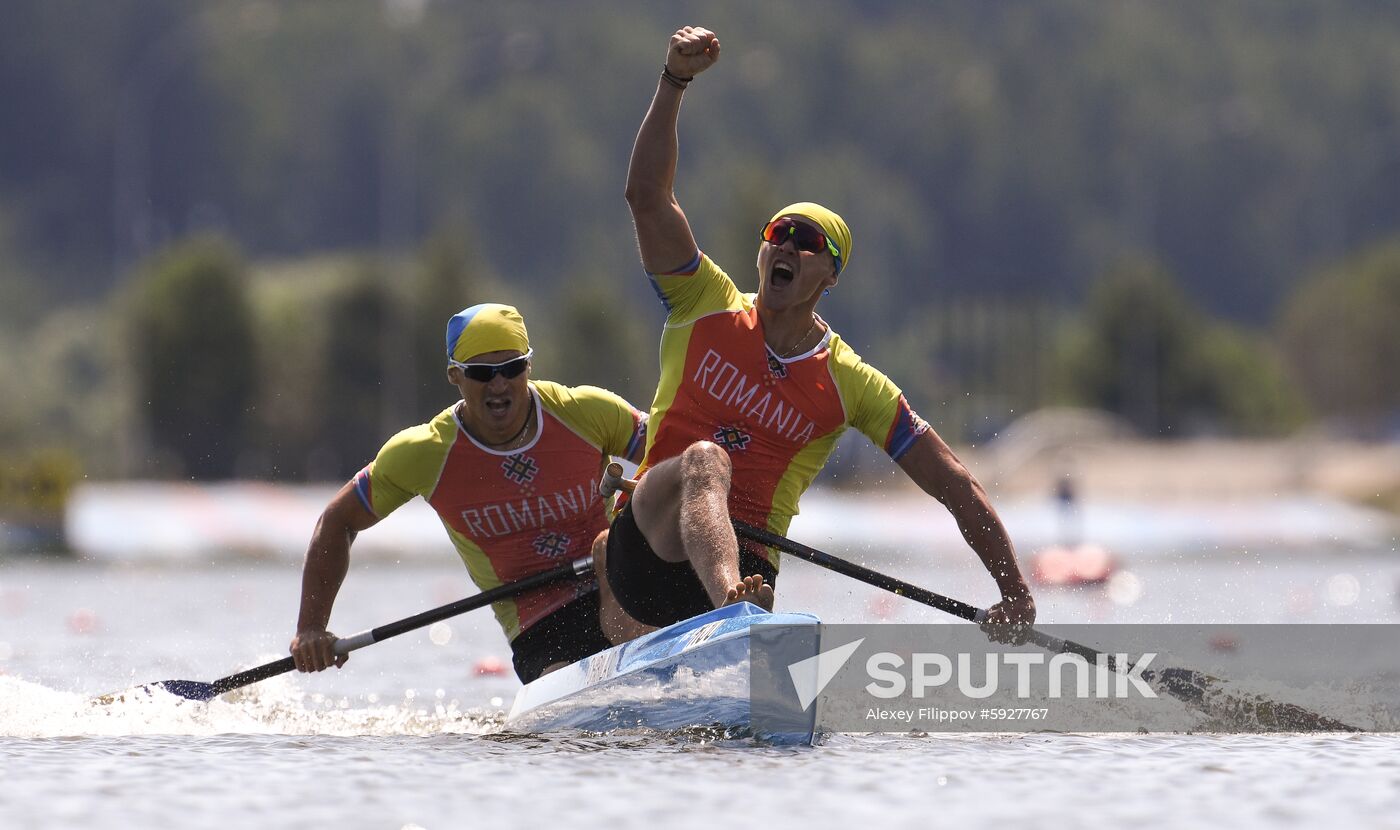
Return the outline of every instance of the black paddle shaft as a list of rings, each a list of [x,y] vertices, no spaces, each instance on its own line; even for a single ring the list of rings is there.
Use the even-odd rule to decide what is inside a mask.
[[[771,547],[822,567],[973,622],[982,623],[987,618],[985,610],[853,563],[734,518],[732,522],[737,535]],[[1024,634],[1027,640],[1053,653],[1075,653],[1092,663],[1100,656],[1099,652],[1081,644],[1048,635],[1033,628]],[[1116,670],[1115,659],[1108,655],[1109,668]]]
[[[1271,700],[1258,696],[1233,694],[1223,689],[1220,680],[1193,670],[1181,668],[1166,668],[1159,671],[1143,670],[1140,674],[1144,681],[1182,701],[1210,712],[1225,712],[1229,715],[1252,717],[1263,726],[1288,731],[1334,731],[1357,732],[1362,730],[1296,705]],[[737,535],[771,547],[822,567],[979,624],[987,618],[984,610],[855,564],[736,519],[732,521]],[[1120,664],[1116,656],[1030,628],[1022,632],[1026,640],[1052,653],[1073,653],[1094,664],[1103,656],[1110,671],[1130,671],[1132,663]]]
[[[504,599],[508,599],[554,582],[580,577],[592,571],[592,558],[584,558],[551,569],[409,617],[377,627],[361,634],[336,642],[348,644],[336,651],[346,652],[393,637]],[[294,670],[295,666],[293,658],[287,657],[222,678],[211,683],[214,696]]]
[[[985,611],[963,602],[939,594],[812,548],[767,530],[733,519],[732,523],[737,535],[779,550],[832,571],[935,608],[970,621],[981,622],[985,617]]]

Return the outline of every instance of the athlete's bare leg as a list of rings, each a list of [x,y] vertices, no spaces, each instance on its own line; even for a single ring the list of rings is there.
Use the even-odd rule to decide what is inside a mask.
[[[678,456],[664,461],[648,470],[632,495],[632,512],[639,528],[657,555],[666,562],[690,562],[715,608],[737,600],[738,586],[745,585],[739,572],[738,545],[728,513],[728,498],[731,480],[731,466],[727,452],[712,442],[702,441],[691,445]],[[772,590],[763,591],[761,577],[757,586],[745,589],[743,599],[772,609]]]
[[[600,625],[605,635],[614,646],[655,630],[655,627],[646,625],[634,619],[624,611],[616,600],[606,576],[606,559],[608,531],[604,531],[596,537],[592,547],[592,553],[599,591]]]

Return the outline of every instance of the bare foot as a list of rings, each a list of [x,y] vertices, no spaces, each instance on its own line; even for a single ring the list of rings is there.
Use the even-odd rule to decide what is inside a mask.
[[[772,611],[774,604],[774,592],[771,586],[765,583],[764,578],[760,575],[754,575],[745,578],[727,591],[725,606],[744,601],[755,604],[767,611]]]

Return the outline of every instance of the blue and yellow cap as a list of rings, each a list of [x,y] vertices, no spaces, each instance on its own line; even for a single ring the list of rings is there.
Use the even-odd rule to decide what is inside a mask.
[[[465,363],[471,358],[484,353],[511,350],[524,353],[530,350],[527,331],[522,317],[516,308],[508,305],[493,303],[484,303],[467,308],[456,314],[449,321],[446,333],[446,352],[449,359]]]
[[[836,273],[840,273],[849,261],[852,241],[851,232],[842,217],[824,206],[810,202],[799,202],[788,206],[775,213],[769,221],[770,223],[783,216],[800,216],[810,220],[818,225],[831,243],[835,245],[839,253],[836,257]]]

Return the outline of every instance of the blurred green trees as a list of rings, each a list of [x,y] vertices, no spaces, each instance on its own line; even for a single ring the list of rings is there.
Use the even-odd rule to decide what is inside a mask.
[[[70,433],[73,445],[86,445],[104,436],[131,447],[125,457],[92,458],[88,467],[104,475],[210,478],[234,476],[318,481],[345,479],[372,457],[392,433],[427,420],[457,399],[445,376],[444,331],[449,316],[467,306],[490,300],[517,304],[525,314],[538,355],[535,376],[567,383],[602,385],[624,394],[645,410],[656,382],[656,335],[598,280],[583,280],[562,296],[545,303],[528,287],[504,283],[483,270],[471,252],[470,233],[456,228],[433,235],[418,252],[390,258],[357,255],[329,256],[246,267],[227,243],[205,238],[177,244],[143,267],[124,303],[118,355],[128,354],[132,383],[120,383],[127,360],[111,373],[95,367],[84,374],[110,391],[105,412],[133,412],[134,419],[86,419],[107,425],[103,434]],[[111,348],[92,348],[94,361],[114,354]],[[74,375],[50,384],[60,390]],[[15,436],[33,433],[17,423]],[[48,365],[64,365],[56,354]],[[638,275],[634,287],[647,290]]]
[[[659,374],[659,326],[654,329],[637,316],[628,289],[650,292],[642,278],[615,284],[599,279],[585,279],[564,289],[548,311],[537,302],[529,304],[540,309],[529,316],[532,341],[537,351],[535,375],[569,385],[590,385],[603,386],[621,395],[642,411],[649,410]]]
[[[414,269],[373,257],[351,255],[274,264],[255,273],[250,283],[257,317],[261,377],[257,395],[259,404],[242,462],[242,473],[250,476],[318,480],[344,479],[373,457],[382,442],[398,430],[427,419],[442,407],[420,405],[402,395],[415,389],[419,374],[413,357],[417,343],[403,332],[411,314],[405,299],[414,296],[413,286],[400,286],[397,280],[414,279]]]
[[[228,244],[214,238],[198,238],[171,248],[153,260],[132,283],[125,308],[126,335],[134,379],[132,390],[155,472],[201,479],[231,476],[246,436],[257,382],[257,354],[244,265]]]
[[[396,336],[405,340],[401,358],[405,365],[400,368],[411,376],[412,387],[398,397],[401,405],[394,417],[407,423],[409,419],[438,411],[457,400],[457,392],[446,380],[445,331],[448,319],[463,308],[482,302],[492,301],[491,281],[486,275],[470,231],[463,223],[454,223],[430,236],[411,263],[402,293],[405,310],[402,327]],[[533,336],[537,328],[526,320]]]
[[[922,305],[956,296],[1035,293],[1072,304],[1112,261],[1139,250],[1166,265],[1201,308],[1258,325],[1274,317],[1276,303],[1314,266],[1380,239],[1400,226],[1400,192],[1384,183],[1400,176],[1400,5],[1381,3],[1106,4],[1084,0],[1042,4],[723,1],[705,4],[702,21],[721,33],[725,58],[686,98],[678,190],[701,244],[737,276],[755,227],[775,208],[798,199],[826,200],[848,217],[857,238],[851,278],[866,283],[844,331],[866,343]],[[580,6],[537,0],[509,4],[309,0],[303,4],[112,0],[99,5],[13,0],[0,35],[0,89],[11,129],[0,132],[0,208],[58,296],[96,298],[156,248],[208,228],[238,239],[252,260],[413,245],[455,216],[472,226],[485,267],[546,289],[579,262],[610,276],[636,268],[621,189],[629,147],[656,80],[656,62],[679,19],[676,8],[642,1]]]
[[[1126,263],[1102,277],[1090,292],[1082,324],[1069,334],[1063,348],[1066,391],[1070,401],[1119,414],[1147,435],[1179,436],[1213,432],[1260,435],[1284,431],[1302,422],[1301,398],[1290,388],[1281,366],[1262,337],[1212,319],[1190,302],[1172,276],[1158,265],[1141,261]]]
[[[218,478],[232,475],[297,480],[341,480],[367,461],[394,431],[428,420],[457,396],[444,377],[443,327],[451,313],[481,301],[513,302],[525,313],[537,352],[535,376],[567,383],[604,385],[646,409],[655,390],[660,313],[638,312],[651,293],[638,273],[616,280],[582,274],[566,289],[549,296],[486,272],[472,252],[469,230],[436,234],[416,252],[389,258],[349,254],[246,265],[228,243],[205,236],[173,246],[139,269],[115,319],[94,307],[46,317],[28,336],[35,361],[0,369],[0,387],[25,390],[0,417],[0,442],[15,447],[46,433],[100,475]],[[961,299],[912,310],[921,319],[890,334],[893,347],[872,358],[904,388],[913,402],[951,441],[984,441],[1019,414],[1050,404],[1069,403],[1118,413],[1148,436],[1282,435],[1306,422],[1310,406],[1322,414],[1368,412],[1381,422],[1398,407],[1389,321],[1400,313],[1400,245],[1391,245],[1327,271],[1299,290],[1273,334],[1221,321],[1196,306],[1161,264],[1133,259],[1100,276],[1081,310],[1030,297]],[[838,327],[848,308],[836,304],[827,315]]]
[[[1400,425],[1400,322],[1400,241],[1389,241],[1314,276],[1298,288],[1285,304],[1279,321],[1280,339],[1296,378],[1314,407],[1325,416],[1347,422],[1364,433],[1376,435]]]
[[[756,231],[772,210],[793,199],[823,200],[847,216],[856,237],[851,267],[820,311],[864,357],[888,372],[951,440],[984,440],[1018,415],[1045,403],[1076,402],[1119,411],[1152,435],[1281,434],[1316,413],[1336,425],[1384,435],[1396,422],[1393,252],[1350,258],[1399,230],[1400,6],[1385,3],[1059,4],[713,2],[692,22],[664,4],[306,2],[294,4],[113,0],[96,5],[15,0],[0,31],[0,89],[9,128],[0,132],[0,351],[0,448],[17,455],[53,445],[69,448],[93,474],[337,478],[354,471],[393,429],[423,420],[453,399],[441,369],[441,326],[451,312],[484,299],[517,303],[531,325],[539,377],[609,386],[645,407],[654,389],[659,314],[640,271],[622,192],[626,161],[669,31],[687,21],[715,27],[724,41],[724,62],[686,94],[677,190],[701,246],[751,291]],[[228,243],[184,242],[212,229]],[[1113,268],[1130,255],[1154,264]]]
[[[322,410],[313,448],[317,461],[307,472],[319,478],[340,478],[347,473],[341,458],[358,448],[367,455],[386,437],[380,421],[388,375],[395,372],[412,372],[410,365],[391,366],[387,357],[393,344],[389,339],[393,318],[402,312],[378,271],[362,263],[345,276],[317,311],[325,317],[318,384],[314,387],[319,394],[310,397],[301,392],[305,404]]]

